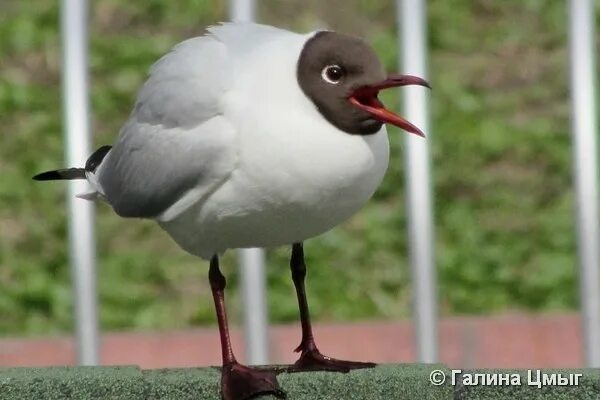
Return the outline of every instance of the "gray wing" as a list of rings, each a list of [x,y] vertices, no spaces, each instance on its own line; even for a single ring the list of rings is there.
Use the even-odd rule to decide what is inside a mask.
[[[234,130],[224,117],[218,116],[192,129],[173,128],[169,129],[136,122],[130,122],[99,168],[97,174],[98,182],[104,197],[119,215],[125,217],[155,218],[160,216],[183,200],[187,204],[179,204],[174,214],[184,211],[188,206],[201,200],[228,177],[235,167]],[[193,190],[193,196],[185,196]]]
[[[225,46],[211,35],[183,41],[153,66],[148,80],[140,91],[135,107],[129,120],[120,133],[119,138],[96,172],[99,189],[103,196],[119,215],[126,217],[158,218],[171,218],[206,196],[219,184],[227,178],[235,166],[234,129],[231,123],[222,115],[221,100],[228,89],[230,68]]]

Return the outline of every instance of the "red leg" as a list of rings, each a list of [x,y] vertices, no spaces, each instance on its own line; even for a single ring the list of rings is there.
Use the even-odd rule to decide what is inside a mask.
[[[372,363],[358,362],[339,360],[322,355],[315,344],[310,318],[304,283],[306,274],[306,270],[302,243],[295,243],[292,247],[292,252],[290,264],[292,276],[296,291],[298,300],[302,330],[302,339],[300,345],[293,351],[301,353],[300,357],[290,369],[290,372],[313,370],[323,370],[343,372],[347,372],[353,369],[366,368],[374,367],[376,364]]]
[[[243,400],[250,399],[263,394],[272,394],[279,398],[286,398],[285,393],[281,390],[277,381],[276,376],[273,372],[251,368],[238,363],[234,356],[230,340],[229,332],[224,300],[224,290],[227,282],[219,269],[218,257],[216,255],[210,260],[209,278],[216,311],[219,329],[223,361],[221,383],[221,395],[224,400]]]

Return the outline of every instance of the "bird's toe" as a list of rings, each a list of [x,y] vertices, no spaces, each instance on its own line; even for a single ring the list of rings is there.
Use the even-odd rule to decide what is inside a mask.
[[[233,363],[223,367],[221,385],[223,400],[249,400],[261,395],[271,394],[281,399],[286,399],[286,394],[280,387],[277,381],[276,375],[273,371],[256,369],[245,366],[238,363]]]

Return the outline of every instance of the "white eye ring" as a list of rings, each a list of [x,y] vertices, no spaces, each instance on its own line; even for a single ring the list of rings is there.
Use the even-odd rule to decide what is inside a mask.
[[[344,72],[343,68],[336,64],[332,65],[329,65],[323,68],[321,75],[322,79],[328,83],[333,84],[338,84],[341,80],[344,74]],[[331,71],[337,71],[338,77],[330,77],[331,73],[335,73]]]

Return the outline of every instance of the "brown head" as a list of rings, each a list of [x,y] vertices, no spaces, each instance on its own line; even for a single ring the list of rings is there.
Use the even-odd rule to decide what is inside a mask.
[[[317,33],[307,41],[300,55],[297,70],[297,80],[305,95],[310,98],[325,119],[342,131],[352,134],[366,135],[373,134],[380,130],[384,123],[390,123],[409,132],[422,136],[425,136],[419,129],[401,117],[386,109],[377,97],[380,89],[414,84],[429,87],[428,83],[423,79],[408,75],[386,75],[383,66],[372,48],[363,40],[350,36],[328,31],[322,31]]]

